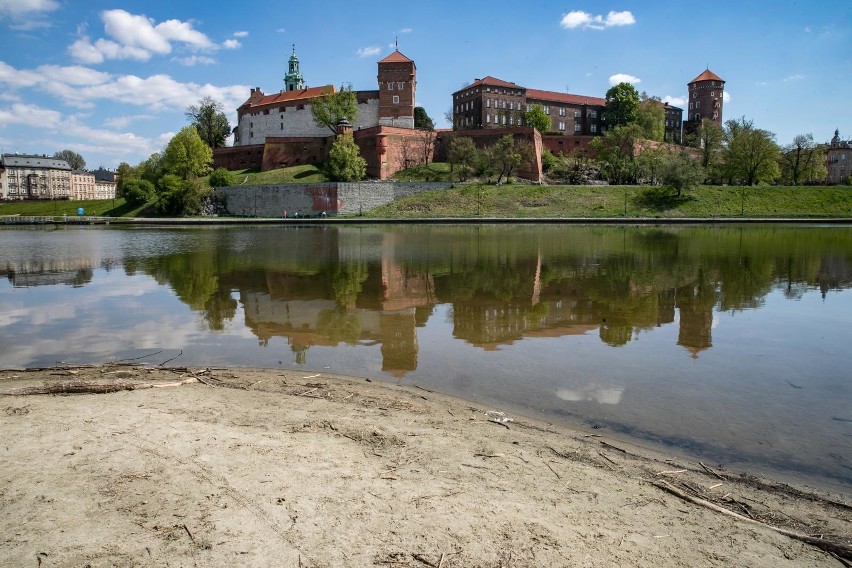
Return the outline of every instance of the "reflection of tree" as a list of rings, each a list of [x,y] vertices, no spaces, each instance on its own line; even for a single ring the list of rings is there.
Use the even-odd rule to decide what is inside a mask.
[[[351,310],[355,308],[356,301],[362,289],[362,285],[367,278],[368,272],[366,263],[342,263],[333,265],[331,277],[335,298],[339,306],[347,310]]]
[[[317,331],[334,343],[344,342],[350,344],[356,344],[360,338],[361,330],[360,318],[358,312],[352,312],[341,309],[322,311],[318,316]]]
[[[220,331],[224,329],[224,323],[233,319],[236,312],[237,305],[237,301],[231,297],[230,291],[218,287],[209,298],[205,304],[204,311],[204,319],[211,330]]]

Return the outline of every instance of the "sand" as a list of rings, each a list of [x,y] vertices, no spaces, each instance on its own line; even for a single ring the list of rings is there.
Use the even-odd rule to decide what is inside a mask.
[[[0,371],[0,429],[3,433],[0,494],[0,562],[1,566],[282,566],[286,567],[355,566],[439,567],[610,566],[749,566],[754,567],[843,566],[837,556],[744,518],[847,545],[852,544],[852,510],[849,495],[820,493],[656,453],[595,435],[516,416],[502,425],[490,409],[421,389],[356,378],[287,370],[157,368],[116,365],[57,369]],[[72,394],[31,394],[30,387],[69,391],[73,382],[94,390],[92,385],[137,385],[132,391]],[[667,492],[662,483],[743,516],[737,519]]]

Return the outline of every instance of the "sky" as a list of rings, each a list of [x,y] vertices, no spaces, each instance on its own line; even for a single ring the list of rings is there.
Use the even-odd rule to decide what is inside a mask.
[[[578,1],[430,0],[423,2],[325,0],[321,2],[156,0],[0,0],[0,153],[52,154],[66,148],[82,154],[89,169],[138,163],[162,149],[176,132],[188,124],[186,109],[208,95],[223,104],[232,128],[236,123],[236,109],[256,86],[268,94],[281,90],[293,44],[308,86],[351,84],[355,90],[376,90],[377,61],[397,48],[417,64],[416,105],[423,106],[439,127],[449,127],[443,114],[451,108],[451,94],[476,79],[489,75],[530,88],[602,97],[610,86],[623,81],[684,109],[688,82],[708,68],[726,81],[723,119],[746,117],[758,127],[775,133],[778,144],[789,144],[795,135],[811,133],[818,142],[828,141],[838,127],[842,138],[852,140],[852,0],[718,0],[701,4],[688,1]]]

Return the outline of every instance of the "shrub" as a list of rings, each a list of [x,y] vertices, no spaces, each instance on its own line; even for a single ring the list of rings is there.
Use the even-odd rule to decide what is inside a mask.
[[[155,197],[156,193],[154,185],[150,181],[139,179],[129,179],[124,184],[124,195],[127,202],[134,206],[142,205]]]
[[[236,185],[236,175],[225,168],[218,168],[209,176],[209,185],[212,187],[226,187]]]

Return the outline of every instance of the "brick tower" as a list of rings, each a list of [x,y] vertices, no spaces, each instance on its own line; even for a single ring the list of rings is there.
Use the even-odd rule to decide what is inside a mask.
[[[695,132],[701,124],[702,119],[709,119],[721,127],[723,123],[722,105],[725,81],[708,69],[688,83],[688,102],[687,119],[684,123],[684,130],[688,132]]]
[[[379,108],[379,125],[396,126],[406,128],[414,128],[414,115],[416,80],[416,67],[414,62],[396,49],[394,52],[378,62]]]

